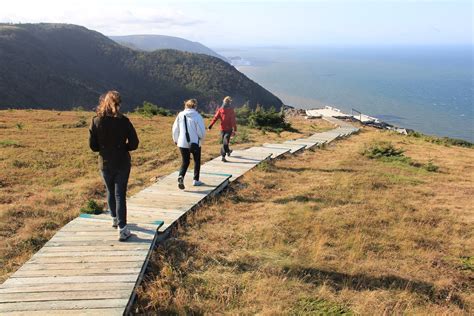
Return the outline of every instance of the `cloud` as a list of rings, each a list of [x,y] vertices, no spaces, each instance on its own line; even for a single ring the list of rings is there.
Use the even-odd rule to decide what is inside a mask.
[[[0,22],[21,23],[36,23],[41,22],[78,24],[111,35],[115,34],[136,32],[145,33],[161,32],[171,29],[177,29],[190,28],[205,22],[193,17],[180,10],[164,5],[137,2],[133,5],[118,1],[67,1],[48,0],[35,2],[31,1],[19,0],[2,6],[0,13]]]

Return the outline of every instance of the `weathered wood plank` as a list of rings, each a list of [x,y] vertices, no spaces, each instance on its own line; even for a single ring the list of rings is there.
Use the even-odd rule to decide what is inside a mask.
[[[128,302],[128,298],[124,298],[120,299],[110,299],[88,300],[71,300],[57,301],[35,302],[6,303],[0,304],[0,313],[6,312],[23,311],[41,311],[58,310],[68,310],[66,309],[75,310],[79,310],[93,308],[120,308],[124,309]]]
[[[266,143],[262,146],[264,147],[273,148],[281,148],[290,149],[290,153],[294,154],[295,153],[302,151],[306,146],[301,144],[274,144]]]
[[[72,292],[92,290],[94,291],[115,290],[128,289],[130,292],[133,288],[136,282],[112,282],[100,283],[94,282],[96,283],[79,283],[57,284],[33,284],[17,286],[12,287],[0,286],[0,294],[2,295],[5,293],[20,293],[43,292],[68,291]]]
[[[102,256],[100,257],[94,256],[72,257],[67,256],[63,257],[35,257],[31,259],[31,263],[72,263],[76,262],[85,263],[96,263],[117,262],[136,262],[144,259],[147,256]]]
[[[4,294],[0,296],[0,303],[30,302],[45,301],[53,301],[76,300],[86,300],[109,299],[114,299],[127,298],[131,295],[128,289],[123,289],[121,290],[89,291],[91,290],[70,292],[71,291],[42,292],[20,293],[10,293]]]
[[[100,268],[113,269],[127,269],[140,268],[142,267],[142,263],[138,261],[128,261],[126,262],[123,261],[119,262],[108,262],[103,264],[78,262],[66,263],[37,263],[29,262],[20,268],[16,273],[11,276],[14,277],[17,273],[25,271],[52,270],[75,270],[79,271],[84,270]]]
[[[113,268],[104,267],[100,268],[93,268],[77,270],[78,269],[62,269],[56,270],[52,269],[32,270],[17,271],[16,273],[11,276],[11,278],[25,278],[29,277],[60,276],[78,276],[85,275],[83,276],[98,275],[103,275],[132,274],[136,274],[140,273],[141,267],[133,268]]]
[[[1,285],[6,288],[11,287],[16,287],[24,285],[51,284],[81,283],[97,283],[120,282],[135,282],[138,275],[132,274],[127,275],[115,275],[81,276],[42,277],[20,278],[10,278]]]
[[[63,257],[67,255],[68,257],[72,257],[97,256],[138,256],[145,255],[149,252],[146,250],[113,250],[111,251],[87,251],[85,252],[81,251],[59,252],[45,252],[39,253],[41,257]]]
[[[123,315],[123,308],[92,308],[94,309],[88,308],[90,309],[66,310],[61,310],[57,309],[53,312],[48,310],[47,315],[61,316],[65,315],[72,316],[70,315],[93,316],[119,316]],[[24,311],[6,312],[2,313],[2,316],[34,316],[38,315],[42,316],[45,315],[45,311],[34,311],[28,310],[30,311]]]

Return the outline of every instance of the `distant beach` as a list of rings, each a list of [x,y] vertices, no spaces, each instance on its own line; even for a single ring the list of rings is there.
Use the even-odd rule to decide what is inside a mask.
[[[427,134],[457,138],[474,142],[473,83],[472,47],[464,46],[447,47],[388,47],[376,48],[372,47],[334,48],[292,48],[286,47],[249,48],[218,50],[221,55],[238,57],[236,67],[242,72],[281,98],[285,104],[303,108],[321,107],[327,105],[334,106],[350,113],[351,107],[392,124],[420,131]]]

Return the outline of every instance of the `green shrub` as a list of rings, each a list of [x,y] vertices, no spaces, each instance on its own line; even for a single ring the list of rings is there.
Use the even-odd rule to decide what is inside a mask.
[[[16,127],[18,130],[22,130],[24,128],[24,124],[22,123],[18,123],[17,122]]]
[[[290,315],[322,315],[326,316],[345,315],[353,315],[353,312],[345,307],[340,305],[336,303],[333,303],[323,299],[313,298],[302,298],[297,301],[295,305],[291,308]]]
[[[263,161],[257,165],[257,169],[261,170],[261,171],[270,173],[275,171],[275,166],[273,162],[274,161],[268,160],[264,160],[266,161]]]
[[[285,119],[285,115],[283,109],[280,111],[276,111],[275,107],[270,107],[267,111],[265,108],[258,106],[255,110],[251,110],[247,103],[244,106],[236,110],[236,119],[238,124],[260,129],[264,131],[268,131],[280,133],[284,130],[291,130],[291,125]]]
[[[85,118],[84,117],[80,117],[82,118],[79,118],[78,122],[70,124],[63,124],[62,127],[65,128],[81,128],[89,126]]]
[[[87,201],[86,206],[81,208],[80,211],[81,213],[90,214],[96,214],[94,215],[101,214],[103,211],[103,207],[98,204],[95,200],[91,199]]]
[[[249,125],[249,118],[252,111],[247,102],[241,107],[236,109],[235,111],[237,124],[242,125]]]
[[[361,154],[371,159],[375,159],[387,162],[391,162],[404,164],[409,165],[416,168],[422,168],[430,172],[436,172],[439,170],[439,166],[435,165],[431,160],[426,164],[414,161],[409,157],[408,157],[403,154],[404,150],[400,148],[396,148],[389,142],[375,142],[369,146],[365,146]]]
[[[428,163],[423,166],[425,170],[426,170],[430,172],[437,172],[439,170],[439,166],[435,165],[432,161],[429,161]]]
[[[464,270],[469,270],[474,272],[474,256],[464,256],[466,257],[461,257],[461,269]]]
[[[30,166],[30,164],[28,162],[17,160],[16,159],[12,161],[12,166],[16,168],[26,168]]]
[[[146,101],[145,101],[141,107],[136,107],[135,112],[142,115],[146,117],[152,117],[156,115],[165,116],[173,116],[173,112],[169,110],[162,107],[160,107],[150,102]]]
[[[4,148],[8,147],[15,148],[23,147],[18,141],[8,140],[0,140],[0,148]]]
[[[398,149],[394,147],[392,143],[388,142],[375,142],[369,146],[365,147],[362,153],[365,156],[371,159],[377,159],[391,157],[404,157],[403,153],[403,149]]]
[[[407,133],[411,137],[423,139],[424,141],[434,143],[439,145],[452,146],[456,146],[470,148],[474,148],[474,143],[460,139],[445,137],[439,137],[428,135],[426,135],[422,133],[414,131]]]
[[[242,144],[243,143],[247,143],[251,142],[251,139],[247,129],[245,129],[241,128],[236,134],[236,136],[231,138],[230,143],[233,144],[238,143]]]

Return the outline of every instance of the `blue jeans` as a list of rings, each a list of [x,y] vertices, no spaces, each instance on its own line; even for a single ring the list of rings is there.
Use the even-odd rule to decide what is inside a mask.
[[[127,218],[126,195],[128,182],[130,171],[130,167],[127,167],[123,169],[103,169],[102,174],[107,190],[107,199],[109,208],[111,212],[112,217],[117,217],[118,223],[119,228],[124,228],[127,224]]]

